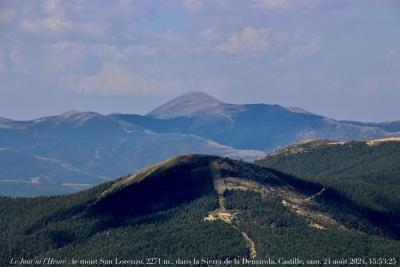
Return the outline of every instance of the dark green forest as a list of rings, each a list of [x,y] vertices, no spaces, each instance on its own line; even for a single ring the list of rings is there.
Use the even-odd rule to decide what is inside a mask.
[[[0,239],[5,241],[0,243],[0,266],[7,266],[10,258],[41,258],[52,257],[56,258],[95,259],[105,258],[140,259],[155,257],[172,260],[181,259],[201,258],[222,259],[226,257],[246,257],[248,252],[244,242],[239,231],[220,221],[205,224],[203,220],[205,214],[216,207],[217,199],[215,194],[207,194],[191,202],[183,204],[177,207],[147,215],[129,218],[117,224],[109,224],[106,216],[88,216],[84,210],[93,192],[85,192],[66,197],[27,199],[13,200],[11,204],[9,199],[1,199],[0,204],[1,212],[0,222],[1,228]]]
[[[344,230],[340,231],[336,230],[319,230],[312,228],[301,219],[283,206],[282,203],[273,198],[264,199],[258,194],[253,192],[237,191],[227,191],[225,194],[227,208],[240,210],[238,222],[241,228],[247,229],[250,235],[255,241],[257,249],[258,257],[263,258],[271,257],[276,258],[284,257],[288,258],[293,257],[300,256],[305,259],[315,259],[349,257],[358,257],[363,254],[366,257],[396,257],[400,251],[400,242],[396,240],[389,240],[381,237],[371,236],[355,231]]]
[[[320,185],[328,189],[326,194],[322,195],[318,200],[344,221],[357,228],[361,228],[373,234],[383,233],[378,227],[390,224],[388,231],[393,235],[399,237],[400,227],[400,142],[384,142],[370,146],[364,142],[353,142],[334,145],[318,141],[318,145],[310,143],[296,146],[296,150],[301,149],[303,153],[276,153],[255,163],[260,166],[270,168],[297,178],[303,181]],[[356,215],[364,215],[374,222],[377,227],[374,228]]]
[[[196,259],[250,259],[249,243],[243,237],[244,232],[253,240],[257,254],[255,260],[298,257],[322,261],[326,258],[373,257],[396,258],[400,251],[400,242],[396,230],[396,224],[389,220],[376,221],[368,215],[378,212],[386,216],[392,211],[390,204],[381,210],[345,190],[326,184],[322,180],[292,176],[281,168],[272,169],[219,157],[199,155],[177,157],[144,170],[132,176],[127,176],[75,194],[52,197],[22,198],[0,198],[0,266],[9,266],[11,259],[42,259],[46,258],[87,260],[114,259],[134,259],[142,261],[144,266],[145,261],[157,261],[154,257],[172,262]],[[235,213],[234,222],[228,223],[221,220],[209,221],[203,220],[210,212],[221,208],[220,197],[214,187],[215,178],[237,177],[254,181],[274,190],[292,188],[307,196],[313,195],[325,186],[327,190],[316,199],[314,209],[328,213],[345,225],[346,229],[317,229],[310,226],[309,222],[283,205],[281,200],[272,195],[267,197],[255,192],[236,190],[225,190],[223,194],[226,209]],[[86,262],[85,266],[98,266],[99,262]],[[374,192],[379,196],[379,186]],[[385,197],[386,192],[380,194]]]
[[[266,159],[255,162],[259,166],[272,168],[295,176],[303,180],[320,183],[322,185],[336,190],[360,205],[382,211],[400,214],[400,142],[385,142],[378,145],[370,146],[363,142],[352,142],[341,145],[321,145],[316,148],[310,149],[303,153],[285,153],[269,156]]]

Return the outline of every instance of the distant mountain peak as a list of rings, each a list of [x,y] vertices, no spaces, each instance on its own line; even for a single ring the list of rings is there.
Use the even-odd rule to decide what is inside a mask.
[[[295,106],[291,106],[286,108],[291,111],[291,112],[305,114],[313,114],[313,113],[305,109]]]
[[[73,110],[69,110],[60,114],[59,116],[66,118],[68,118],[76,114],[82,113],[80,112],[82,111],[71,109]]]
[[[96,117],[100,117],[103,116],[95,112],[87,111],[69,110],[57,116],[56,117],[64,119],[73,120],[85,120]]]
[[[178,117],[191,117],[199,115],[212,114],[220,114],[226,116],[224,109],[224,103],[213,97],[203,92],[192,91],[194,92],[189,92],[171,100],[164,104],[147,114],[148,116],[162,119]]]
[[[203,101],[213,101],[220,102],[219,100],[212,96],[204,92],[200,91],[190,91],[176,98],[176,99],[178,98],[191,99],[195,99]]]

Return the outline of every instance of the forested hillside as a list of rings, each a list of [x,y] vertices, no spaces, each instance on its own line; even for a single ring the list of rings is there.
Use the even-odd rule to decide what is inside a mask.
[[[389,217],[399,230],[400,213],[400,143],[395,139],[388,139],[363,142],[353,142],[345,143],[317,140],[296,144],[268,156],[264,159],[256,162],[257,165],[275,169],[285,173],[299,177],[303,180],[317,183],[334,191],[339,195],[350,200],[358,206],[359,210],[368,209],[374,211],[370,216],[377,217]]]
[[[385,257],[394,260],[400,250],[400,243],[392,225],[379,225],[362,212],[354,213],[357,204],[329,189],[325,189],[317,183],[307,182],[271,169],[261,168],[251,164],[213,156],[189,155],[176,157],[149,167],[133,174],[79,193],[65,196],[32,198],[0,198],[0,266],[7,266],[11,259],[42,259],[48,257],[59,259],[136,259],[145,262],[154,257],[169,261],[201,259],[210,260],[238,259],[258,260],[286,258],[302,256],[304,260],[314,259],[323,262],[324,258],[361,257]],[[351,224],[351,220],[360,221],[364,224]],[[98,266],[98,262],[89,262],[93,266]]]

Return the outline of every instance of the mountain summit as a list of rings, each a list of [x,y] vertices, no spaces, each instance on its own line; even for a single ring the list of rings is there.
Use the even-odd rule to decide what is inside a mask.
[[[240,107],[238,106],[224,103],[213,97],[203,92],[190,92],[173,99],[150,112],[146,115],[148,116],[160,119],[166,119],[180,117],[200,117],[205,116],[214,115],[225,117],[229,116],[229,107]]]
[[[279,105],[263,104],[231,104],[223,102],[202,92],[191,92],[175,98],[146,115],[146,125],[142,120],[132,118],[132,122],[154,131],[174,132],[195,135],[206,138],[231,147],[242,149],[261,150],[266,153],[304,139],[318,138],[345,141],[356,140],[365,140],[391,137],[395,135],[377,127],[365,127],[339,121],[307,112],[307,111],[297,108],[293,110]],[[148,119],[154,120],[150,123]]]

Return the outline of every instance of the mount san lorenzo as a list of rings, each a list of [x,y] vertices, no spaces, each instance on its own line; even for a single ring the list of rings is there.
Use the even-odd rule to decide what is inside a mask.
[[[0,118],[0,195],[9,196],[31,196],[60,194],[82,190],[142,168],[159,161],[183,153],[200,153],[253,161],[265,157],[269,152],[306,138],[323,138],[342,141],[365,140],[396,136],[397,123],[369,124],[338,121],[310,113],[298,108],[287,108],[277,105],[258,104],[238,105],[225,103],[201,92],[191,92],[176,98],[161,106],[146,115],[117,114],[103,115],[92,112],[69,111],[59,115],[40,118],[30,121],[17,121]]]

